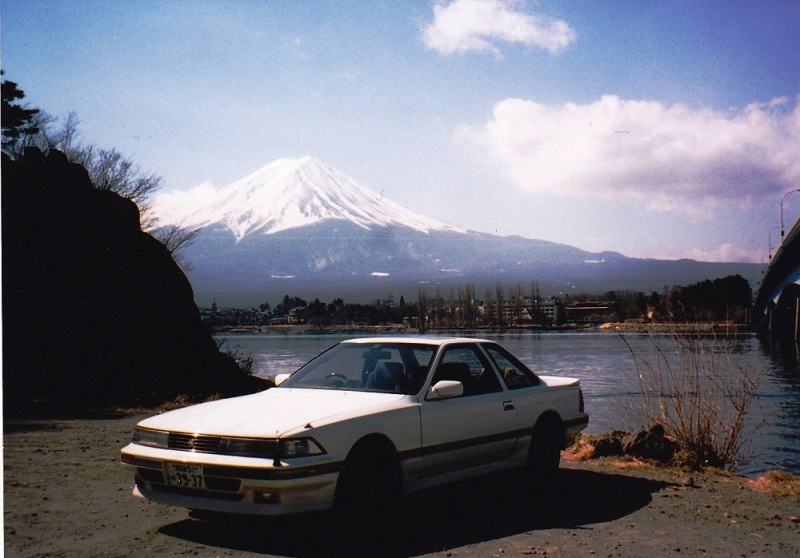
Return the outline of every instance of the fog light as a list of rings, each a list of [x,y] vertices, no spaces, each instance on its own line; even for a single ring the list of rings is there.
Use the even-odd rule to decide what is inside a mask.
[[[258,491],[254,491],[254,502],[262,504],[276,504],[280,503],[280,497],[279,493]]]

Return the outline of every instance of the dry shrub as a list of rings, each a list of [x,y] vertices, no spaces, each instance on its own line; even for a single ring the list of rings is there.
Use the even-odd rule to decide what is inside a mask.
[[[593,435],[579,435],[575,442],[563,452],[563,458],[569,462],[578,462],[590,460],[594,457],[595,451],[595,443],[596,437]]]
[[[777,471],[770,471],[754,480],[747,482],[753,491],[761,493],[779,496],[792,496],[800,498],[800,477],[787,472]]]
[[[646,354],[636,351],[624,336],[620,336],[633,356],[641,395],[637,406],[628,410],[650,425],[661,425],[668,436],[675,440],[681,448],[679,460],[684,465],[696,467],[712,466],[721,468],[734,466],[741,461],[745,420],[757,386],[758,374],[751,369],[735,363],[732,356],[736,349],[736,338],[682,335],[677,332],[666,338],[649,335],[650,349]],[[671,339],[669,346],[665,347],[664,339]]]
[[[217,338],[216,341],[217,347],[219,351],[227,355],[234,360],[241,371],[247,375],[252,375],[254,362],[253,356],[245,351],[238,345],[232,346],[228,338]]]

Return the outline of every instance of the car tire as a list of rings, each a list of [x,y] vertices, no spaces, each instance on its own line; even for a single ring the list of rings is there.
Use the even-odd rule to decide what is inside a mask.
[[[528,456],[528,467],[536,480],[553,481],[558,473],[560,462],[562,430],[559,422],[554,418],[545,417],[536,424],[532,436]]]
[[[335,508],[347,516],[357,515],[366,518],[382,515],[393,506],[401,492],[399,465],[393,449],[386,444],[372,442],[357,445],[349,454],[340,473],[335,496]]]

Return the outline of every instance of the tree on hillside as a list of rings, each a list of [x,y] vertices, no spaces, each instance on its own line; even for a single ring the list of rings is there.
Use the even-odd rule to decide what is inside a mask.
[[[2,85],[2,114],[3,150],[13,158],[19,157],[26,147],[38,147],[45,155],[53,150],[63,151],[70,162],[81,164],[86,168],[95,187],[99,190],[110,190],[136,203],[140,210],[145,207],[148,197],[161,186],[161,177],[152,173],[144,173],[128,158],[115,149],[99,149],[94,146],[80,144],[78,128],[79,121],[75,113],[71,112],[60,126],[56,126],[58,119],[37,108],[25,108],[13,101],[24,99],[25,94],[14,82],[3,80]]]
[[[37,115],[33,117],[36,124],[34,132],[29,134],[25,141],[25,146],[38,147],[45,154],[52,150],[56,149],[65,153],[69,161],[80,164],[86,168],[95,187],[100,190],[110,190],[134,202],[142,211],[146,210],[149,197],[162,186],[162,178],[154,173],[144,173],[132,160],[115,149],[101,149],[93,145],[85,145],[80,141],[79,120],[75,112],[70,112],[66,119],[58,126],[58,119],[43,111],[37,111]]]
[[[20,145],[26,137],[38,133],[39,129],[35,117],[41,110],[33,108],[26,108],[16,102],[24,98],[24,93],[15,82],[4,80],[0,86],[2,93],[2,108],[0,114],[0,121],[2,121],[2,151],[13,158],[19,151]],[[0,71],[0,76],[5,72]]]
[[[143,172],[132,160],[115,149],[103,149],[81,143],[79,139],[79,120],[75,112],[70,112],[66,119],[58,126],[58,119],[39,109],[25,108],[14,102],[24,98],[24,92],[18,88],[16,83],[3,80],[2,85],[2,109],[3,151],[13,159],[19,158],[27,147],[37,147],[46,154],[53,150],[59,150],[66,154],[69,161],[80,164],[86,168],[96,189],[113,191],[132,201],[139,207],[141,227],[162,243],[177,262],[188,268],[188,264],[181,261],[180,252],[194,240],[197,231],[183,229],[180,225],[160,226],[150,210],[149,197],[162,186],[162,178],[156,174]]]
[[[91,147],[76,149],[75,158],[87,168],[96,187],[101,190],[111,190],[135,202],[141,208],[146,207],[148,198],[161,186],[162,178],[152,173],[144,173],[129,159],[115,149],[95,149]]]
[[[135,203],[140,208],[140,219],[142,228],[162,243],[172,255],[175,260],[188,270],[191,266],[181,259],[181,251],[193,241],[198,231],[183,228],[180,224],[161,225],[152,213],[149,199],[162,185],[162,178],[154,173],[145,173],[130,159],[115,149],[100,149],[94,146],[80,143],[77,128],[79,121],[74,113],[70,113],[60,128],[56,129],[52,126],[56,119],[49,119],[44,112],[45,118],[39,125],[39,134],[30,142],[46,152],[51,149],[58,149],[64,152],[70,161],[81,164],[86,168],[93,183],[97,189],[113,191]]]
[[[185,261],[183,258],[182,250],[193,242],[199,232],[198,228],[194,230],[184,228],[178,224],[172,224],[164,226],[157,226],[150,228],[149,233],[165,246],[175,261],[186,271],[191,271],[192,267],[191,262]],[[147,230],[147,228],[143,223],[143,229]]]

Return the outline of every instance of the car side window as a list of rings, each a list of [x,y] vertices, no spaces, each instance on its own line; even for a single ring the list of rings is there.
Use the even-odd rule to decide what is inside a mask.
[[[538,385],[540,382],[539,378],[524,365],[509,353],[499,346],[485,346],[487,352],[496,364],[506,385],[510,389],[518,389],[531,386]]]
[[[502,387],[496,373],[482,355],[472,346],[457,346],[446,349],[436,369],[433,380],[432,385],[441,380],[453,380],[461,382],[464,386],[464,395],[468,396],[486,393],[502,391]]]

